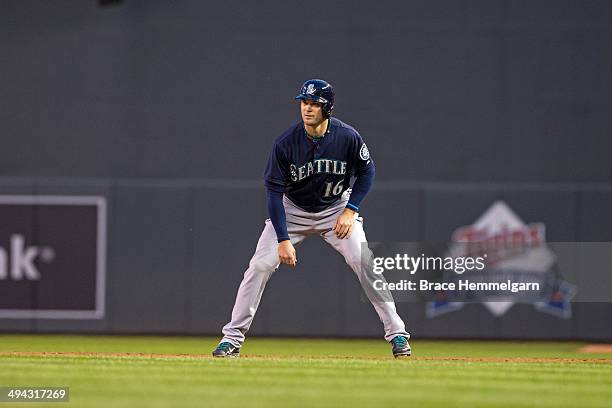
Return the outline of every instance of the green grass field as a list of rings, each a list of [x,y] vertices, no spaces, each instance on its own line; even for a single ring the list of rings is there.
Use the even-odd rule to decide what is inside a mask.
[[[197,407],[445,407],[610,407],[612,403],[612,354],[588,354],[580,352],[581,343],[442,341],[411,341],[414,357],[398,360],[391,358],[389,345],[382,340],[338,340],[250,338],[242,349],[243,356],[238,359],[213,359],[209,356],[218,339],[186,337],[140,337],[25,335],[0,335],[0,386],[70,386],[70,403],[0,403],[0,407]]]

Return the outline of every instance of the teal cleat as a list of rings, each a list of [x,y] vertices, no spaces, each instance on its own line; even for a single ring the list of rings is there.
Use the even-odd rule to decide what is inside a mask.
[[[239,357],[240,353],[240,348],[234,346],[228,342],[221,342],[217,347],[212,353],[213,357],[235,357],[233,358]]]
[[[393,338],[390,342],[392,345],[392,352],[395,358],[403,357],[407,357],[411,355],[411,349],[406,337],[399,335]]]

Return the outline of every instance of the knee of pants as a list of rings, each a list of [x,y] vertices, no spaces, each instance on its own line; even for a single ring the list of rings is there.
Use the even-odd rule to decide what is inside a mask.
[[[367,263],[367,260],[372,257],[372,253],[370,249],[369,249],[365,240],[352,240],[347,240],[341,243],[340,246],[339,252],[341,252],[347,264],[351,266],[358,264]],[[358,238],[356,236],[350,238]]]
[[[343,253],[345,261],[348,265],[352,267],[355,265],[361,265],[365,259],[362,259],[362,256],[366,256],[369,254],[363,254],[361,246],[354,246],[356,247],[350,248]]]
[[[279,264],[278,256],[276,253],[272,255],[267,255],[263,257],[260,257],[252,259],[249,265],[250,267],[258,272],[265,273],[272,273],[278,268]]]
[[[366,268],[362,267],[364,266],[361,261],[362,260],[357,257],[353,257],[349,258],[345,258],[345,260],[347,264],[356,274],[360,276],[365,274],[366,272]]]
[[[352,257],[348,258],[349,257],[345,258],[346,263],[353,269],[357,268],[361,268],[361,259],[357,257]]]
[[[367,254],[363,254],[360,250],[345,256],[345,260],[348,265],[356,272],[361,273],[368,275],[373,273],[373,269],[371,261],[371,252]],[[370,257],[367,256],[370,255]]]

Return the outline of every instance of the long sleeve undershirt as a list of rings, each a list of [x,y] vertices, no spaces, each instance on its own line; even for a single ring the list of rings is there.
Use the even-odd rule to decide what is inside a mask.
[[[284,241],[289,239],[287,230],[285,209],[283,205],[283,193],[267,189],[267,201],[268,213],[277,235],[278,242]]]
[[[375,168],[373,162],[360,174],[358,174],[353,185],[351,194],[348,202],[346,206],[347,207],[357,212],[359,211],[359,206],[362,201],[370,190],[374,180],[375,174]]]

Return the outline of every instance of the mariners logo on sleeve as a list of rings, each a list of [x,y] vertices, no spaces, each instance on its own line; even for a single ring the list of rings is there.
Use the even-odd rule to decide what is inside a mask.
[[[363,161],[369,160],[370,156],[369,151],[365,143],[364,143],[361,148],[359,152],[359,156]]]

